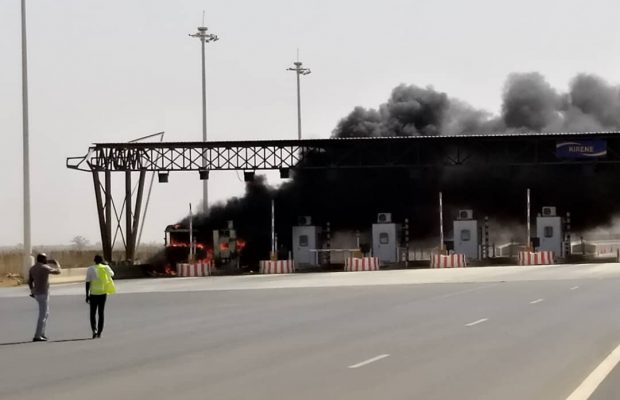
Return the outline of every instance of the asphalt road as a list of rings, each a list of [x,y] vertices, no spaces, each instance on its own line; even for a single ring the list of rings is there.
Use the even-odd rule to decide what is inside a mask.
[[[600,265],[508,269],[486,268],[448,271],[395,271],[356,273],[148,280],[119,282],[119,293],[108,300],[107,323],[101,339],[91,341],[88,314],[81,285],[53,286],[47,343],[31,343],[37,307],[22,288],[0,289],[0,399],[207,399],[504,399],[567,399],[589,374],[620,344],[620,264]],[[592,399],[620,399],[620,370],[616,367],[595,392]]]

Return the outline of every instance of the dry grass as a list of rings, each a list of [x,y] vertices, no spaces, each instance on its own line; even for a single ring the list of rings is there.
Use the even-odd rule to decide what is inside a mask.
[[[23,281],[20,275],[16,274],[12,274],[11,273],[4,275],[5,276],[0,275],[0,287],[6,287],[17,286],[22,285]]]
[[[68,249],[58,250],[42,248],[37,248],[35,252],[46,252],[49,258],[57,259],[63,268],[77,268],[86,267],[92,264],[92,260],[96,254],[100,254],[101,250],[72,250]],[[22,256],[20,250],[8,250],[4,251],[0,251],[0,281],[5,281],[6,286],[6,279],[8,274],[21,274]],[[161,250],[161,246],[143,246],[137,255],[137,259],[145,261],[151,256]],[[125,252],[117,251],[113,253],[113,260],[122,260]]]

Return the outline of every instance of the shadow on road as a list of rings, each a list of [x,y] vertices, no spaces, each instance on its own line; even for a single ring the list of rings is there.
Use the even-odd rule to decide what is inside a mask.
[[[90,337],[87,337],[89,338],[84,338],[66,339],[52,340],[48,342],[56,343],[67,342],[81,341],[92,340],[94,340]]]
[[[55,343],[70,342],[81,341],[92,340],[92,338],[88,337],[90,338],[81,338],[69,339],[49,340],[46,342],[50,343]],[[44,342],[34,342],[31,340],[29,341],[12,342],[4,343],[0,343],[0,346],[21,345],[20,344],[41,343],[46,343]]]
[[[21,342],[14,342],[4,343],[0,343],[0,347],[1,346],[17,345],[21,344],[34,343],[31,341],[23,341]]]

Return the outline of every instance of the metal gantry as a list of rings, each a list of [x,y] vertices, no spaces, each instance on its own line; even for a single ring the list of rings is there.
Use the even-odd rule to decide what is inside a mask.
[[[208,179],[208,171],[237,170],[251,172],[262,170],[307,170],[389,168],[416,170],[468,167],[490,168],[496,166],[620,164],[620,132],[588,132],[584,133],[539,133],[500,135],[487,134],[454,136],[326,139],[217,142],[101,143],[92,145],[85,156],[67,158],[67,167],[92,173],[105,258],[111,259],[114,238],[112,234],[113,212],[119,228],[121,216],[125,213],[125,235],[121,232],[128,261],[134,258],[146,173],[151,172],[163,175],[177,171],[199,171],[201,179]],[[586,141],[603,140],[606,145],[605,157],[583,158],[559,158],[556,153],[557,143]],[[111,172],[125,172],[125,201],[119,214],[111,197]],[[132,188],[132,173],[138,173],[137,186]],[[131,201],[135,192],[135,202]]]

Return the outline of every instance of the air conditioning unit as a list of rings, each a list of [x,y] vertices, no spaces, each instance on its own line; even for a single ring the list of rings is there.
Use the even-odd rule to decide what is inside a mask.
[[[473,210],[465,209],[467,210],[459,210],[457,216],[457,220],[472,220],[473,218]]]
[[[309,216],[301,216],[299,217],[298,218],[298,226],[309,226],[312,224],[311,217]]]
[[[547,206],[542,208],[542,216],[545,217],[555,217],[556,215],[556,207],[551,207]]]
[[[392,221],[392,214],[390,213],[379,213],[377,217],[377,222],[380,223],[391,223]]]

